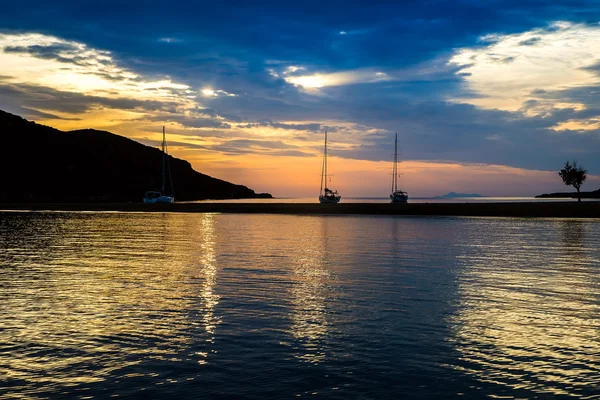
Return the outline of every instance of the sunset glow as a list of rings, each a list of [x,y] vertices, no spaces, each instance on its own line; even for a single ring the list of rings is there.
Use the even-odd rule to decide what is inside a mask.
[[[214,32],[214,46],[201,51],[195,44],[203,38],[166,32],[139,40],[146,44],[129,47],[110,40],[97,40],[59,30],[0,30],[0,104],[2,109],[63,130],[90,128],[105,129],[155,147],[160,143],[162,125],[166,125],[172,154],[190,161],[196,170],[278,196],[313,196],[317,187],[324,131],[330,132],[331,165],[339,190],[350,196],[387,195],[393,136],[397,131],[402,152],[403,183],[414,196],[426,196],[461,190],[489,195],[531,195],[562,188],[555,172],[566,159],[577,159],[589,169],[590,187],[599,173],[600,119],[597,104],[600,82],[600,25],[556,16],[506,32],[496,27],[478,29],[472,39],[441,39],[434,52],[422,53],[409,46],[402,33],[385,24],[350,29],[331,26],[316,42],[308,37],[290,46],[249,53],[234,41],[219,48],[222,33]],[[395,43],[406,43],[403,52]],[[147,50],[158,45],[162,51]],[[162,58],[163,51],[174,55]]]

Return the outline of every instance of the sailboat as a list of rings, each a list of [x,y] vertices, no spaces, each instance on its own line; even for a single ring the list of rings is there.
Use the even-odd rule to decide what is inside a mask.
[[[170,196],[166,195],[166,172],[168,163],[166,137],[165,132],[165,128],[163,125],[162,155],[162,184],[160,192],[156,191],[147,191],[143,199],[144,203],[174,203],[173,189],[171,177],[171,172],[169,167],[169,181],[171,192]]]
[[[333,191],[327,187],[327,180],[328,176],[327,169],[327,130],[325,133],[325,143],[324,147],[323,160],[321,180],[321,185],[319,199],[319,203],[338,203],[341,198],[337,191]]]
[[[390,198],[392,203],[407,203],[408,199],[408,193],[404,191],[398,189],[398,185],[397,181],[398,175],[398,165],[399,159],[398,161],[397,138],[397,132],[395,135],[395,139],[394,156],[392,186],[391,191],[392,189],[392,194],[390,194]]]

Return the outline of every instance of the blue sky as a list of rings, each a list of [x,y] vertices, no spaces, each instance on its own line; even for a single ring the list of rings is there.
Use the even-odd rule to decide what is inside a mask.
[[[181,4],[177,2],[13,2],[3,6],[0,22],[0,108],[63,129],[90,127],[106,129],[155,146],[161,124],[167,124],[174,155],[188,159],[197,170],[279,195],[312,195],[323,131],[329,130],[337,185],[351,195],[386,195],[393,132],[398,132],[405,168],[404,180],[411,193],[426,195],[458,189],[493,195],[531,195],[541,191],[564,190],[556,172],[565,160],[577,159],[591,174],[588,190],[600,188],[600,104],[600,2],[591,1],[424,1],[392,2],[234,2]]]

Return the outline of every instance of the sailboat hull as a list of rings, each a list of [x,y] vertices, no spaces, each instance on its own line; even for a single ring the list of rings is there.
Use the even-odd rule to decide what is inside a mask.
[[[161,203],[174,203],[174,197],[168,196],[159,196],[161,197],[151,198],[145,198],[143,199],[144,203],[150,204]]]
[[[393,195],[393,193],[390,197],[392,203],[407,203],[408,201],[408,195],[404,194],[400,194]]]
[[[319,202],[322,204],[334,204],[339,203],[340,199],[341,201],[341,196],[325,196],[321,195],[320,197],[319,195]]]

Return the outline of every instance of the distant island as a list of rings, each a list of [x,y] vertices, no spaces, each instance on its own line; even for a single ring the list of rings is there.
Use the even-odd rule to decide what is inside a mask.
[[[555,192],[553,193],[543,194],[535,196],[535,198],[577,198],[578,196],[577,192]],[[581,198],[600,198],[600,189],[596,190],[587,192],[580,192]]]
[[[71,131],[63,131],[28,121],[20,117],[0,110],[0,131],[2,135],[3,154],[0,158],[0,175],[2,182],[0,189],[0,202],[141,202],[146,190],[160,190],[162,151],[110,132],[90,129]],[[272,198],[269,193],[258,193],[247,187],[211,177],[193,170],[189,162],[168,155],[176,201],[185,201],[211,199],[261,198]]]
[[[464,198],[481,197],[485,197],[485,196],[478,194],[473,193],[473,194],[458,193],[454,192],[450,192],[446,194],[441,196],[436,196],[433,198],[437,199],[441,199],[460,198]]]

